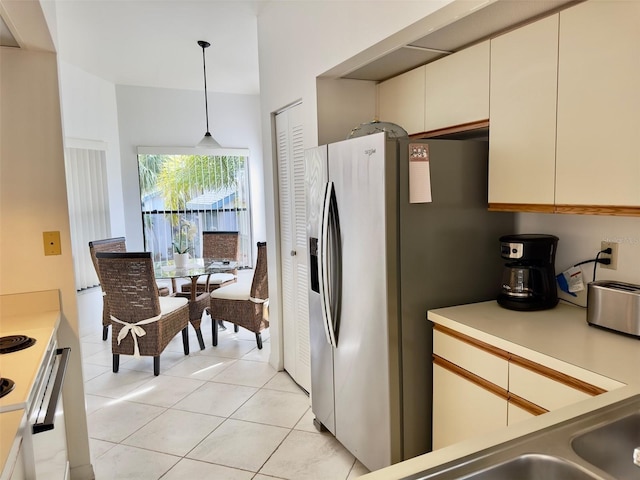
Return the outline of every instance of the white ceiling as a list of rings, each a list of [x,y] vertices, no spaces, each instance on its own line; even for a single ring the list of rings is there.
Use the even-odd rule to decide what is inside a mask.
[[[50,24],[60,59],[115,84],[194,90],[203,90],[202,50],[196,42],[203,39],[212,45],[206,49],[207,87],[209,92],[259,94],[257,19],[260,12],[271,0],[40,0]],[[452,52],[518,24],[580,0],[487,0],[483,2],[468,2],[473,8],[462,16],[449,17],[435,29],[431,28],[411,39],[400,43],[396,49],[378,55],[376,45],[333,69],[337,77],[380,81],[436,59],[448,52]],[[453,10],[464,8],[466,0],[457,0],[436,13],[444,18]],[[24,4],[22,0],[0,0],[0,5]],[[406,44],[411,48],[400,48]]]
[[[196,90],[204,89],[202,50],[196,41],[205,40],[212,45],[206,49],[207,91],[243,94],[259,94],[257,34],[257,15],[265,0],[229,0],[43,0],[55,4],[57,28],[57,49],[60,59],[115,84]]]
[[[328,76],[335,75],[344,78],[378,81],[382,81],[460,50],[480,41],[488,39],[536,19],[550,14],[582,0],[486,0],[479,5],[467,0],[453,2],[431,15],[431,22],[427,21],[423,27],[428,34],[411,40],[381,56],[376,57],[376,45],[372,46],[369,52],[362,52],[362,56],[368,56],[372,59],[354,67],[355,57],[327,72]],[[434,28],[429,28],[429,23],[433,24]]]

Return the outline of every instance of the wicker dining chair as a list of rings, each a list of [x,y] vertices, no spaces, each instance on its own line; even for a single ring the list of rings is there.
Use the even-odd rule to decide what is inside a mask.
[[[237,269],[233,271],[200,276],[197,280],[196,295],[195,300],[190,300],[189,304],[190,310],[190,321],[196,332],[200,349],[204,350],[205,346],[201,330],[202,313],[209,310],[210,300],[209,292],[222,286],[234,283],[236,279]],[[239,235],[237,231],[204,231],[202,236],[203,246],[203,258],[229,259],[238,260]],[[190,298],[192,283],[181,285],[181,291],[175,295]]]
[[[218,340],[218,321],[226,321],[255,333],[258,348],[262,349],[262,342],[261,331],[269,327],[268,314],[268,287],[266,242],[259,242],[256,264],[251,282],[238,282],[213,290],[210,295],[211,297],[210,314],[212,318],[213,346],[217,346]]]
[[[189,321],[189,307],[187,298],[159,295],[154,273],[154,268],[150,252],[131,252],[127,253],[97,252],[96,255],[106,299],[109,307],[112,337],[113,373],[118,373],[120,355],[152,356],[154,360],[154,375],[160,375],[160,355],[168,344],[178,333],[182,333],[184,355],[189,355],[188,325]]]
[[[203,312],[208,309],[210,302],[210,297],[208,292],[197,293],[195,300],[191,300],[191,292],[175,292],[175,297],[184,298],[188,300],[189,310],[189,320],[196,333],[197,339],[201,350],[205,349],[204,339],[202,334],[201,327]]]
[[[126,245],[124,237],[114,237],[116,238],[111,238],[93,241],[89,241],[89,246],[91,257],[100,285],[102,286],[102,280],[96,256],[96,252],[126,252]],[[103,294],[102,337],[103,341],[106,341],[108,336],[108,328],[110,324],[108,306]]]
[[[113,237],[115,238],[110,238],[92,241],[89,242],[89,248],[92,261],[100,284],[102,284],[102,281],[96,257],[96,252],[126,252],[126,242],[125,237]],[[108,328],[110,324],[108,307],[105,300],[103,298],[103,307],[102,326],[103,324],[102,337],[103,341],[106,341],[108,337]],[[158,286],[160,295],[165,296],[170,294],[169,288],[165,286]]]
[[[209,258],[233,260],[237,262],[239,257],[239,233],[236,231],[202,231],[203,258]],[[197,292],[208,292],[235,282],[237,278],[237,269],[228,272],[211,274],[210,276],[201,276],[197,282]],[[182,292],[190,292],[191,288],[191,284],[184,284],[180,287]]]

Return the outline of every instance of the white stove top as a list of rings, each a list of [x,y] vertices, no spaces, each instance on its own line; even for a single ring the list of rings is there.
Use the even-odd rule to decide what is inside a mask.
[[[21,409],[26,409],[32,396],[35,395],[34,388],[37,376],[45,358],[52,354],[56,343],[53,335],[54,329],[50,328],[41,328],[37,329],[25,329],[11,332],[0,330],[1,336],[16,335],[25,335],[35,339],[37,343],[26,349],[0,355],[0,377],[10,379],[15,382],[15,387],[11,392],[0,398],[0,412],[11,411]]]

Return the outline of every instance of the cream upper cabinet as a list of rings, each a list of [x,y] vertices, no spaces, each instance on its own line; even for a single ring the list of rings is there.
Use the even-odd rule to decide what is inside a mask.
[[[556,156],[556,111],[559,15],[555,14],[491,40],[491,61],[489,159],[489,203],[554,204]]]
[[[424,109],[425,101],[425,65],[385,81],[378,84],[378,117],[380,121],[396,123],[402,127],[410,134],[419,133],[425,131],[425,113]]]
[[[589,1],[560,12],[556,190],[556,204],[640,206],[640,150],[637,144],[640,134],[640,1]]]
[[[490,42],[486,41],[465,49],[426,65],[425,131],[429,131],[489,119],[489,80]]]

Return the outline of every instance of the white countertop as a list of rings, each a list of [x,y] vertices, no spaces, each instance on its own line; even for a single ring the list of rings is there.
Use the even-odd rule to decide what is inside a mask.
[[[438,309],[428,312],[428,318],[436,323],[454,328],[473,337],[551,367],[554,359],[588,370],[626,384],[640,384],[640,340],[632,337],[590,326],[586,323],[586,309],[561,303],[555,309],[532,312],[518,312],[502,308],[494,301]],[[537,352],[543,356],[531,358],[531,352]]]
[[[457,330],[513,353],[554,368],[554,362],[562,362],[594,373],[628,385],[603,394],[516,424],[512,426],[404,461],[361,477],[368,480],[385,480],[400,479],[443,464],[553,425],[563,421],[636,395],[640,395],[640,340],[589,326],[586,322],[586,309],[561,303],[555,309],[535,312],[516,312],[502,308],[494,301],[438,309],[428,312],[428,318],[434,322]]]

